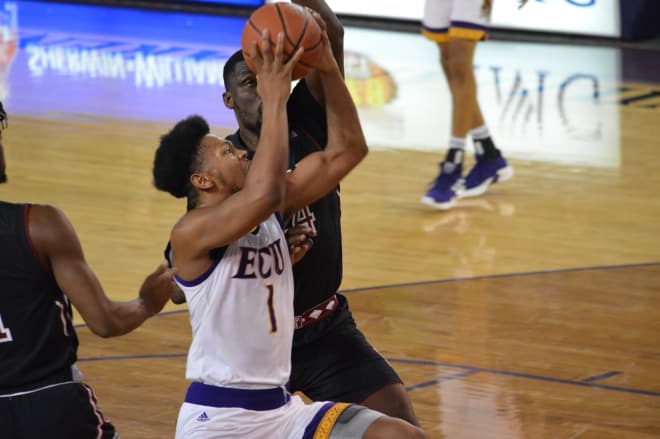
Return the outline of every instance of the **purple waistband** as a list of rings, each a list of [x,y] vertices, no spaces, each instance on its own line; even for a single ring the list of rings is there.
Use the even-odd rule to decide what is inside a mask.
[[[193,382],[189,387],[184,401],[192,404],[208,406],[219,408],[224,407],[231,407],[259,411],[272,410],[287,404],[291,397],[288,391],[282,388],[258,389],[247,389],[229,388],[209,385],[197,382]]]

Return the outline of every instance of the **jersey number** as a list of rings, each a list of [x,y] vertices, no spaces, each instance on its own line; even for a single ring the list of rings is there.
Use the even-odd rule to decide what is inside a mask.
[[[302,209],[293,215],[291,221],[291,225],[294,227],[301,224],[307,225],[315,234],[317,233],[316,224],[316,219],[314,214],[308,206],[307,206]]]
[[[10,329],[5,327],[2,320],[2,318],[0,315],[0,343],[10,342],[13,341],[13,340]]]
[[[266,284],[265,286],[268,291],[268,297],[267,302],[269,314],[270,323],[271,327],[270,333],[274,333],[277,332],[277,322],[276,318],[273,304],[274,300],[274,288],[272,284]]]

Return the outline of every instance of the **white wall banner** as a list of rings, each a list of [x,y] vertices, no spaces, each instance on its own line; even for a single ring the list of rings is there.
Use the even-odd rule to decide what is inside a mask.
[[[500,28],[511,28],[528,30],[582,34],[612,37],[621,37],[619,0],[529,0],[528,5],[518,10],[517,0],[495,0],[492,15],[492,26]]]
[[[619,0],[530,0],[524,8],[518,10],[518,0],[494,0],[492,23],[493,28],[511,28],[535,31],[570,33],[600,36],[621,37],[620,22]],[[351,0],[326,0],[336,13],[370,17],[375,17],[421,21],[424,9],[424,0]]]
[[[620,160],[619,107],[614,103],[603,102],[610,93],[615,93],[620,70],[618,50],[612,48],[503,42],[490,41],[479,45],[476,55],[475,68],[482,111],[496,142],[508,156],[523,159],[570,163],[591,166],[618,167]],[[345,37],[346,59],[346,81],[357,104],[370,147],[439,151],[446,149],[450,133],[451,97],[439,64],[439,54],[436,46],[419,35],[347,28]]]
[[[388,18],[410,20],[418,21],[422,19],[424,8],[424,0],[356,0],[326,0],[326,2],[336,13],[360,16]]]

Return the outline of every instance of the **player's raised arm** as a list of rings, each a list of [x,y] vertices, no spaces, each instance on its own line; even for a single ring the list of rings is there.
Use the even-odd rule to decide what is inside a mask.
[[[336,15],[324,0],[293,0],[292,2],[309,8],[313,11],[313,15],[317,21],[324,22],[327,32],[333,55],[335,59],[342,77],[344,76],[344,30],[342,24]],[[304,78],[308,88],[313,97],[322,105],[325,103],[325,96],[323,87],[321,83],[320,73],[318,70],[314,70]]]
[[[284,191],[284,180],[288,164],[288,138],[286,104],[290,91],[293,68],[302,54],[301,49],[285,64],[283,53],[283,34],[278,35],[274,54],[271,48],[268,31],[264,30],[258,47],[253,43],[250,54],[257,71],[259,93],[263,115],[262,134],[259,141],[258,152],[251,163],[247,160],[245,152],[238,150],[228,141],[210,134],[208,124],[199,116],[179,122],[172,131],[163,137],[155,156],[154,175],[156,187],[178,197],[186,196],[193,207],[173,228],[171,239],[175,264],[183,278],[194,278],[203,271],[208,262],[208,252],[231,242],[248,232],[280,207]]]
[[[327,37],[324,31],[324,41],[325,49],[317,67],[326,98],[326,112],[328,132],[327,146],[324,150],[311,154],[299,162],[294,170],[288,174],[286,194],[282,211],[285,217],[318,199],[334,188],[344,176],[348,174],[366,155],[368,150],[356,107],[346,86],[330,49]]]

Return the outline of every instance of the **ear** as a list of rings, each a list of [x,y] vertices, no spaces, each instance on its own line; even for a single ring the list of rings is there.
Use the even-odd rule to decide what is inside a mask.
[[[214,184],[213,181],[207,173],[203,172],[193,173],[190,177],[191,184],[195,187],[202,190],[207,190],[213,187]]]
[[[225,91],[223,94],[223,100],[225,107],[231,110],[233,110],[234,107],[233,98],[230,91]]]

